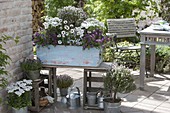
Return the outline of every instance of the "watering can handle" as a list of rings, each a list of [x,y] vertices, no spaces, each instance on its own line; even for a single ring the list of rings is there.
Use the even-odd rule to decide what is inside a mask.
[[[78,87],[76,87],[77,90],[79,95],[80,95],[80,91]]]

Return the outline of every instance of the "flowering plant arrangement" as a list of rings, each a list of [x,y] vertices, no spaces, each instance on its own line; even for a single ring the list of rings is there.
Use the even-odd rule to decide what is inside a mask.
[[[8,105],[10,105],[10,106],[15,108],[18,109],[32,105],[31,104],[31,97],[30,92],[32,88],[32,80],[27,80],[25,79],[21,81],[17,81],[16,83],[13,83],[8,86],[7,87],[8,95],[7,99],[8,97]]]
[[[58,17],[45,17],[45,22],[43,23],[44,27],[44,30],[37,32],[33,35],[33,39],[34,41],[37,45],[46,46],[50,45],[50,44],[55,46],[58,45],[66,45],[83,46],[83,49],[90,48],[94,47],[99,48],[106,42],[108,42],[109,38],[108,38],[104,35],[103,31],[105,28],[104,23],[101,22],[96,19],[92,18],[90,18],[84,19],[87,18],[83,15],[85,15],[82,11],[84,10],[76,9],[74,7],[68,6],[69,7],[65,7],[59,11],[59,14],[60,18]],[[81,24],[76,24],[77,21],[81,22]],[[61,16],[62,13],[65,16]],[[75,18],[73,19],[69,20],[71,19],[69,18]],[[73,9],[75,9],[75,14],[74,11]],[[71,21],[74,20],[76,21]]]

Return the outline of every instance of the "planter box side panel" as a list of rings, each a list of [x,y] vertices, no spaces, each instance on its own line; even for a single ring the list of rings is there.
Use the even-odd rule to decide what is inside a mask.
[[[41,47],[37,48],[37,56],[43,63],[44,64],[50,65],[65,66],[84,66],[95,67],[99,66],[102,61],[102,59],[100,55],[100,49],[93,48],[89,49],[82,50],[82,46],[49,46],[47,47]]]

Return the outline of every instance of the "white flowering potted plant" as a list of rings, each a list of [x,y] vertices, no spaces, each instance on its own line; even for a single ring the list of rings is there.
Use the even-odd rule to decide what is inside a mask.
[[[42,55],[42,54],[46,56],[46,58],[49,57],[54,57],[53,55],[56,54],[58,58],[64,57],[62,56],[67,56],[68,60],[65,61],[62,59],[57,60],[53,61],[49,61],[45,59],[42,59],[43,62],[48,62],[52,64],[56,63],[60,65],[76,65],[75,62],[79,62],[78,66],[82,66],[86,65],[91,66],[91,64],[90,60],[93,59],[93,65],[99,65],[102,60],[100,52],[101,52],[101,47],[110,40],[110,38],[106,37],[103,31],[104,31],[105,28],[104,23],[99,21],[99,20],[92,18],[88,18],[84,15],[86,15],[81,8],[76,8],[72,6],[61,8],[58,14],[58,17],[46,17],[45,16],[43,26],[44,24],[44,29],[39,32],[36,32],[33,36],[33,40],[34,42],[37,46],[37,56],[40,56],[40,60]],[[79,61],[81,60],[76,60],[75,57],[81,57],[81,59],[86,59],[88,60]],[[44,54],[45,52],[50,54],[49,50],[53,51],[52,55]],[[78,53],[82,55],[80,56],[73,56]],[[50,48],[50,50],[44,49],[43,48],[45,47]],[[73,51],[72,53],[68,54],[69,51]],[[52,59],[56,59],[56,56],[55,58]],[[69,19],[72,18],[71,20]],[[58,53],[53,53],[56,52]]]
[[[12,107],[12,109],[13,113],[27,113],[27,107],[32,105],[31,100],[31,94],[32,84],[32,80],[28,80],[24,79],[25,80],[17,81],[16,83],[12,83],[6,88],[8,93],[7,100],[7,104]]]

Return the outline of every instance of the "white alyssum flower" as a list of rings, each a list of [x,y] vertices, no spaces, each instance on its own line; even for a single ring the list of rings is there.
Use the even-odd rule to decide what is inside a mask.
[[[105,27],[104,23],[99,21],[99,20],[93,18],[89,18],[87,19],[81,23],[81,27],[83,27],[87,29],[90,27],[97,27],[95,26],[100,27],[104,29]]]
[[[62,44],[62,41],[60,40],[58,40],[58,44]]]

